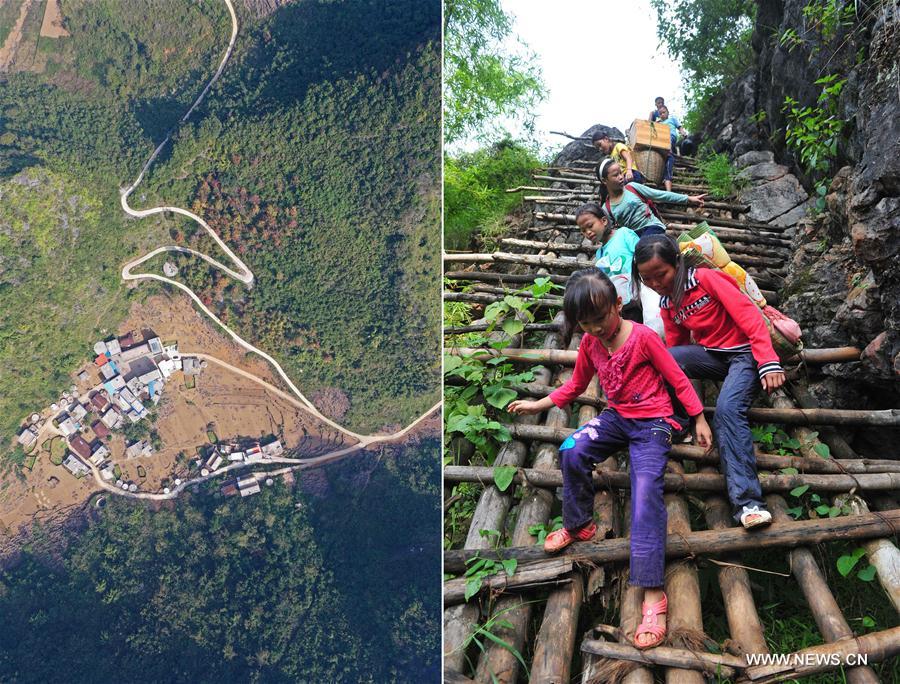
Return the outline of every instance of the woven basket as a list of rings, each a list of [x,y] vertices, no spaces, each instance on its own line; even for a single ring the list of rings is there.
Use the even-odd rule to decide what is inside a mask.
[[[633,151],[633,156],[637,167],[641,172],[649,181],[657,184],[661,183],[664,175],[665,167],[665,156],[658,151],[647,149]]]

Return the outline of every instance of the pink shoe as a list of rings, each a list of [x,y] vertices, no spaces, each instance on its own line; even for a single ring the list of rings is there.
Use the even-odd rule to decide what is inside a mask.
[[[666,627],[660,625],[657,619],[659,615],[667,613],[667,598],[664,593],[662,600],[654,604],[642,603],[642,620],[635,633],[633,643],[636,648],[642,650],[655,647],[659,645],[665,640],[666,632]],[[651,641],[643,644],[638,643],[638,637],[643,634],[651,634],[655,639]]]
[[[544,547],[545,552],[550,553],[555,553],[560,551],[575,541],[590,541],[593,537],[597,530],[597,524],[592,522],[573,533],[564,528],[555,531],[548,534],[545,540]]]

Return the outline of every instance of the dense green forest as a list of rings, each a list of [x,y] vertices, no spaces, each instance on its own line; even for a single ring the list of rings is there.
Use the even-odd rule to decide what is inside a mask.
[[[199,114],[198,124],[182,128],[167,159],[148,178],[150,201],[182,201],[207,220],[244,258],[258,279],[251,291],[201,263],[185,269],[187,281],[217,313],[246,337],[274,354],[306,392],[333,386],[349,396],[351,407],[345,420],[356,429],[375,429],[387,423],[406,423],[438,400],[439,380],[439,269],[440,89],[439,4],[408,1],[386,5],[382,2],[304,3],[286,6],[240,40],[232,63]],[[190,236],[175,234],[174,241],[192,244]],[[316,38],[327,33],[331,38],[324,44]]]
[[[114,496],[96,521],[65,550],[61,564],[51,565],[29,552],[17,567],[0,577],[0,681],[33,682],[208,682],[212,681],[319,682],[418,682],[436,679],[440,661],[439,516],[437,440],[427,439],[415,445],[394,446],[380,457],[369,453],[326,468],[329,493],[320,498],[292,491],[279,482],[254,497],[225,499],[207,492],[157,512]],[[368,473],[368,482],[359,486],[359,472]]]

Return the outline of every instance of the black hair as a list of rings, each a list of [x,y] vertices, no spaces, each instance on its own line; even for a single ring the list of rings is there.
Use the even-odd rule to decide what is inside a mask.
[[[700,265],[697,259],[691,256],[687,256],[680,250],[676,241],[670,236],[663,234],[652,234],[641,237],[636,245],[632,265],[632,285],[635,299],[639,296],[640,275],[639,270],[640,265],[657,258],[676,269],[672,295],[673,307],[677,309],[680,305],[683,297],[689,269]]]
[[[578,325],[578,321],[603,316],[617,303],[618,294],[611,280],[599,269],[594,267],[574,272],[570,277],[566,286],[563,303],[563,311],[565,319],[563,327],[563,337],[568,342]]]
[[[603,139],[610,139],[609,134],[601,131],[598,131],[593,134],[591,139],[593,144]]]
[[[658,96],[654,99],[654,103],[658,100],[662,100],[664,104],[665,101],[663,96]]]
[[[602,235],[598,236],[601,243],[605,242],[605,238],[614,228],[609,218],[601,206],[596,202],[588,202],[578,207],[575,213],[576,225],[578,220],[582,215],[589,214],[593,215],[598,219],[606,221],[607,225]]]
[[[603,205],[608,197],[609,193],[602,181],[605,181],[609,173],[609,170],[613,164],[617,163],[610,157],[602,158],[595,169],[595,174],[601,182],[598,191],[599,204]],[[610,163],[606,163],[608,159]]]

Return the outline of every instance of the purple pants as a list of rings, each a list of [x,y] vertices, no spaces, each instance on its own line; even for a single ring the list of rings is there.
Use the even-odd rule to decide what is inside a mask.
[[[563,518],[566,529],[574,532],[592,521],[594,491],[592,476],[594,466],[625,446],[629,446],[631,495],[630,584],[646,587],[659,587],[664,585],[665,546],[667,517],[663,496],[663,476],[671,444],[672,427],[664,418],[644,419],[623,418],[613,409],[606,409],[563,442],[560,449],[560,456],[563,479]]]

